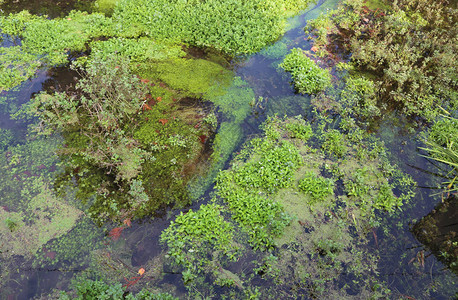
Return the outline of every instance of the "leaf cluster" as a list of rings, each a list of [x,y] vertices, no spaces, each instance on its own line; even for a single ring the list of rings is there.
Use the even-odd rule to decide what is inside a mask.
[[[322,91],[331,84],[331,75],[328,71],[317,66],[313,60],[306,56],[302,49],[297,48],[293,48],[289,54],[285,57],[283,62],[278,66],[291,73],[296,90],[301,93],[313,94]]]
[[[451,116],[446,116],[434,123],[429,132],[425,135],[424,140],[426,147],[420,149],[426,150],[429,154],[429,157],[434,160],[443,163],[452,169],[447,173],[451,180],[444,183],[447,184],[447,190],[452,191],[458,189],[458,182],[457,184],[458,176],[458,119]]]
[[[300,180],[298,185],[299,189],[306,193],[310,195],[313,201],[319,201],[325,198],[330,195],[334,194],[334,181],[331,179],[318,176],[312,171],[310,171],[305,174],[304,178]]]
[[[134,1],[124,0],[119,2],[115,9],[113,17],[116,23],[120,24],[118,34],[128,37],[143,35],[159,40],[183,41],[197,46],[210,47],[232,54],[252,53],[258,51],[267,44],[276,40],[283,31],[286,16],[305,8],[309,1],[296,1],[299,5],[294,5],[288,1],[270,0],[266,1],[254,0],[245,1],[237,0],[209,0],[205,1],[187,0],[183,1],[149,0]]]
[[[176,300],[179,299],[167,293],[154,293],[144,288],[138,293],[134,294],[126,292],[124,288],[120,283],[112,285],[108,284],[101,280],[93,280],[84,278],[80,278],[72,282],[73,287],[73,291],[69,292],[62,292],[59,299],[63,300],[76,299],[80,300],[87,299],[112,299],[141,300]]]
[[[211,204],[200,206],[199,210],[193,211],[192,209],[185,214],[181,212],[174,221],[172,221],[169,227],[162,232],[160,242],[168,246],[168,254],[173,260],[176,265],[186,268],[183,274],[188,274],[185,282],[194,278],[203,272],[211,266],[211,260],[216,259],[219,261],[225,257],[229,260],[233,261],[237,260],[239,247],[234,243],[234,228],[232,224],[224,220],[223,214],[225,209],[219,205]]]

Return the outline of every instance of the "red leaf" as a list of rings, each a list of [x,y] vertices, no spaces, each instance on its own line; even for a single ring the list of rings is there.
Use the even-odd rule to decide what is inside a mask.
[[[125,218],[127,219],[123,220],[123,223],[128,227],[132,226],[131,225],[131,219],[129,218]]]
[[[144,103],[142,107],[143,111],[147,110],[151,110],[152,109],[149,105],[145,103],[145,105]]]
[[[113,228],[109,233],[109,237],[110,237],[114,240],[116,241],[120,236],[124,228],[125,227],[115,227],[117,228]]]
[[[169,121],[166,119],[159,119],[159,122],[163,124],[161,125],[164,125]]]
[[[200,135],[199,138],[202,143],[206,143],[205,142],[207,138],[207,136],[205,135]]]

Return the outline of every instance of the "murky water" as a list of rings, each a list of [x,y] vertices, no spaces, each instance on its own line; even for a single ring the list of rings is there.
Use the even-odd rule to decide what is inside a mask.
[[[419,130],[410,128],[410,123],[394,113],[378,123],[375,132],[386,144],[391,152],[393,160],[417,181],[419,187],[417,196],[399,213],[394,216],[387,216],[389,232],[383,232],[381,228],[374,229],[373,245],[379,249],[381,258],[379,267],[380,277],[393,290],[409,299],[423,298],[446,299],[451,295],[450,284],[441,284],[457,280],[455,276],[413,236],[409,228],[418,220],[429,213],[441,199],[437,196],[430,196],[435,193],[434,188],[441,179],[433,175],[435,167],[418,153],[418,138]],[[233,65],[236,74],[249,83],[259,101],[253,108],[252,114],[242,124],[245,138],[260,133],[259,126],[269,115],[307,115],[310,104],[310,97],[296,95],[290,83],[289,77],[277,71],[276,66],[283,56],[282,52],[275,57],[269,56],[267,49]],[[178,211],[165,211],[150,219],[142,220],[125,229],[117,241],[106,238],[108,227],[101,229],[92,224],[86,224],[96,233],[92,240],[99,240],[95,244],[98,252],[94,254],[81,252],[82,255],[98,255],[102,257],[116,254],[116,259],[120,261],[128,261],[132,267],[138,267],[153,262],[160,263],[162,249],[158,242],[159,235]],[[73,274],[83,270],[88,266],[84,259],[76,263],[69,261],[57,265],[44,263],[39,266],[23,259],[15,258],[12,262],[0,262],[1,273],[9,273],[8,290],[0,292],[0,296],[9,299],[28,299],[38,295],[50,293],[53,288],[65,288]],[[16,138],[9,145],[25,144],[27,140],[26,133],[27,123],[12,120],[9,115],[17,110],[19,106],[27,102],[33,94],[43,90],[51,91],[69,88],[74,83],[76,74],[64,68],[40,71],[34,79],[23,84],[18,90],[2,94],[0,99],[0,128],[11,130]],[[297,47],[309,50],[311,46],[302,30],[307,20],[315,18],[321,13],[334,6],[338,0],[322,1],[302,15],[290,20],[290,30],[275,44],[271,46],[286,49]],[[155,283],[175,287],[176,294],[185,293],[180,272],[172,270],[164,270],[167,274],[162,281]],[[61,9],[42,11],[42,2],[37,6],[35,1],[29,1],[31,13],[61,16],[70,7],[74,7],[74,3],[69,1]],[[24,2],[7,1],[4,5],[4,10],[17,11]],[[38,254],[49,257],[56,255],[53,249]],[[421,290],[427,288],[429,292],[428,296],[421,295]],[[413,265],[419,262],[423,266],[419,269]],[[13,268],[17,269],[7,272],[6,268]],[[205,200],[192,206],[197,207]],[[7,208],[14,211],[14,207]]]

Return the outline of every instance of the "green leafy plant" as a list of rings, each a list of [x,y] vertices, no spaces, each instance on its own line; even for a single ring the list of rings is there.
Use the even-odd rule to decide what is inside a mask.
[[[136,294],[126,292],[124,288],[120,283],[112,285],[108,284],[101,280],[93,280],[85,278],[79,278],[72,282],[73,287],[73,291],[69,292],[62,292],[59,299],[63,300],[76,299],[80,300],[87,299],[113,299],[119,300],[123,299],[130,300],[177,300],[177,298],[168,293],[155,293],[144,288]]]
[[[306,193],[310,195],[312,199],[311,203],[318,201],[327,197],[328,196],[333,194],[334,186],[334,181],[329,178],[325,178],[317,176],[314,172],[311,171],[306,173],[304,178],[300,180],[298,185],[299,189]]]
[[[120,24],[119,34],[127,37],[138,36],[144,34],[156,40],[163,40],[184,41],[198,46],[211,47],[232,54],[254,53],[269,43],[275,41],[283,31],[285,17],[306,7],[308,1],[296,1],[297,5],[293,5],[290,1],[269,0],[265,1],[253,0],[248,1],[230,0],[219,1],[215,0],[201,1],[190,1],[140,0],[142,1],[120,1],[115,8],[113,19]]]
[[[305,142],[310,139],[313,135],[313,133],[311,125],[306,123],[304,119],[299,117],[294,119],[287,123],[285,127],[289,131],[292,138],[296,138],[300,139]]]
[[[342,142],[344,141],[344,137],[342,133],[335,129],[331,129],[326,132],[323,136],[324,141],[322,145],[322,149],[327,153],[336,155],[336,156],[341,158],[346,154],[347,150],[346,145]]]
[[[426,146],[421,148],[429,153],[428,157],[436,161],[443,163],[451,168],[451,169],[447,175],[450,176],[450,181],[444,182],[448,191],[454,191],[458,190],[458,119],[447,115],[435,123],[426,135],[424,142]]]
[[[305,55],[304,51],[298,48],[294,48],[284,59],[282,63],[278,66],[286,71],[291,73],[296,90],[301,93],[313,94],[321,91],[331,85],[331,76],[329,71],[321,68],[315,64],[315,62]]]
[[[222,206],[211,204],[200,206],[199,210],[195,211],[191,210],[184,215],[182,211],[177,217],[161,235],[160,241],[168,247],[168,254],[176,265],[181,266],[185,269],[182,273],[184,282],[188,283],[203,273],[205,269],[212,268],[213,264],[212,260],[221,261],[226,257],[226,260],[235,261],[238,256],[238,247],[234,242],[234,229],[233,225],[226,221],[221,213],[225,213]]]

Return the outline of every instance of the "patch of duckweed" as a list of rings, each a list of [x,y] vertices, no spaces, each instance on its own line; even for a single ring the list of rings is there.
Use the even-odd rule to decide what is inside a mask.
[[[90,220],[88,217],[82,217],[74,226],[72,229],[65,234],[60,236],[56,236],[51,240],[40,248],[35,255],[33,265],[37,267],[63,266],[68,267],[80,267],[89,264],[89,253],[103,247],[106,242],[104,231]]]
[[[4,152],[3,150],[0,154],[3,159],[0,160],[0,192],[2,196],[0,204],[9,210],[16,211],[20,211],[25,210],[28,205],[28,200],[41,192],[43,182],[52,180],[57,173],[58,156],[55,154],[62,140],[54,138],[36,138],[24,144],[7,147]],[[22,201],[17,199],[24,199]]]

